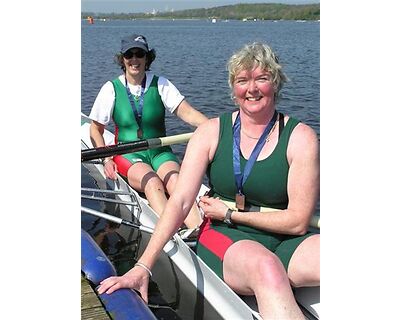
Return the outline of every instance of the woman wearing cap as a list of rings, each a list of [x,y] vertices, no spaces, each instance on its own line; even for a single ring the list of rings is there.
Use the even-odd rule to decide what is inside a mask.
[[[104,280],[98,290],[100,294],[105,292],[110,293],[122,287],[136,288],[146,301],[149,276],[152,268],[164,245],[168,241],[188,212],[188,206],[194,199],[199,189],[203,175],[207,170],[213,197],[204,195],[199,203],[205,214],[206,220],[201,228],[197,246],[197,254],[237,293],[243,295],[255,295],[261,316],[265,319],[305,319],[296,302],[291,287],[319,286],[320,277],[319,260],[320,235],[307,231],[319,194],[319,145],[317,137],[313,129],[300,121],[276,111],[275,105],[280,90],[286,78],[276,56],[268,46],[260,43],[245,46],[230,58],[228,65],[229,81],[235,103],[239,106],[239,110],[232,113],[226,113],[201,125],[195,132],[188,145],[175,191],[168,201],[166,208],[145,251],[139,259],[137,265],[121,277],[111,277]],[[230,209],[223,200],[233,202],[234,208]]]
[[[154,49],[149,50],[147,39],[142,35],[134,34],[121,39],[121,52],[116,55],[116,60],[123,71],[122,75],[111,81],[105,83],[98,94],[89,116],[92,120],[90,131],[91,138],[97,148],[105,145],[103,134],[105,126],[113,119],[115,126],[115,143],[166,136],[165,121],[165,109],[174,114],[191,125],[196,127],[207,120],[205,116],[190,105],[171,82],[163,77],[155,75],[149,71],[150,67],[156,56]],[[171,147],[161,147],[159,148],[105,158],[103,161],[105,174],[108,178],[115,179],[117,171],[126,177],[133,188],[144,193],[153,209],[161,215],[167,201],[165,192],[172,193],[175,186],[180,168],[177,157],[173,153]],[[197,207],[193,205],[188,216],[184,222],[188,228],[196,228],[202,222]]]

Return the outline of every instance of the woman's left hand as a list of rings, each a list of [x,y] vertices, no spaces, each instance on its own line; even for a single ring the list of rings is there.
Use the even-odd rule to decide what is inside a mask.
[[[206,217],[211,219],[223,221],[227,212],[228,208],[220,199],[221,198],[214,198],[207,196],[201,196],[198,204],[203,211]]]
[[[119,289],[124,288],[129,288],[134,289],[139,291],[144,301],[148,304],[148,293],[149,275],[147,271],[140,267],[134,267],[122,276],[112,276],[100,282],[100,285],[97,289],[98,293],[101,294],[105,293],[110,294]]]

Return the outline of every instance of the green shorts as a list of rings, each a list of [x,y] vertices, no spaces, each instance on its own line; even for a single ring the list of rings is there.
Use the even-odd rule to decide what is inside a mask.
[[[162,164],[168,161],[173,161],[179,164],[179,161],[176,155],[173,153],[171,148],[167,146],[158,148],[145,150],[133,153],[126,154],[119,156],[114,157],[114,160],[118,168],[118,172],[125,176],[127,176],[128,169],[136,162],[143,162],[150,165],[156,172]]]
[[[266,248],[276,254],[283,264],[287,272],[290,260],[294,252],[299,245],[303,241],[314,233],[309,232],[302,236],[285,235],[267,232],[247,226],[239,225],[232,227],[228,227],[225,223],[214,221],[212,222],[208,221],[202,227],[197,246],[197,253],[210,268],[223,280],[223,258],[228,248],[234,243],[241,240],[252,240],[261,244]]]

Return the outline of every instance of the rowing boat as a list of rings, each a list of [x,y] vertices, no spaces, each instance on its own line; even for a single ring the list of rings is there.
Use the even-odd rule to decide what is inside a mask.
[[[187,278],[197,291],[197,305],[199,299],[203,299],[203,305],[210,305],[222,319],[261,319],[254,296],[240,297],[217,276],[195,253],[188,244],[176,233],[169,242],[163,247],[164,254],[173,265]],[[100,177],[104,186],[101,192],[115,197],[115,201],[119,206],[124,207],[130,212],[131,216],[128,220],[134,220],[150,232],[156,225],[158,216],[150,207],[144,197],[130,187],[124,179],[119,175],[116,181],[105,179],[102,162],[95,161],[84,166],[89,170],[96,171],[96,175]],[[309,319],[319,319],[319,287],[301,288],[295,289],[295,297],[305,316]],[[89,133],[90,119],[82,113],[81,120],[81,150],[93,147]],[[109,131],[105,130],[104,135],[106,145],[114,145],[114,135]],[[204,194],[208,190],[208,186],[202,185],[199,192],[199,196]],[[88,197],[97,199],[94,194]],[[153,274],[159,270],[155,267]],[[85,190],[90,192],[94,190]]]

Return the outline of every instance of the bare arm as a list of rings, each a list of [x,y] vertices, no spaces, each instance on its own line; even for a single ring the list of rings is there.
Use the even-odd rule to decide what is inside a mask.
[[[183,100],[179,105],[174,112],[177,116],[187,123],[188,123],[193,126],[197,127],[201,124],[208,120],[207,117],[200,112],[194,108],[185,100]]]
[[[165,244],[182,224],[194,202],[207,167],[215,152],[216,144],[218,140],[218,123],[213,119],[200,126],[195,132],[189,142],[182,164],[176,187],[167,203],[166,207],[157,225],[154,233],[145,252],[144,252],[140,260],[152,268],[155,261]]]
[[[175,190],[169,199],[146,249],[138,261],[151,269],[154,265],[164,246],[172,236],[178,229],[186,217],[194,201],[200,187],[203,176],[210,160],[214,155],[218,138],[218,132],[219,126],[218,119],[212,119],[200,126],[195,132],[189,142],[181,168]],[[104,292],[111,293],[118,289],[126,287],[138,289],[146,302],[147,300],[148,278],[145,268],[135,267],[121,277],[111,277],[103,281],[98,290],[100,294]]]
[[[90,135],[92,143],[95,147],[101,147],[105,146],[105,141],[103,135],[105,127],[106,126],[96,121],[92,120],[90,127]],[[104,170],[106,177],[110,178],[111,179],[117,179],[116,173],[117,169],[116,165],[112,159],[112,157],[108,157],[104,159]]]
[[[319,144],[315,132],[309,127],[303,124],[299,124],[295,129],[290,139],[287,154],[290,167],[288,175],[288,186],[287,186],[289,201],[287,210],[278,210],[271,212],[242,212],[234,211],[230,219],[235,223],[238,223],[277,233],[298,235],[306,233],[311,218],[314,211],[319,191]],[[201,198],[200,206],[208,217],[223,221],[227,208],[227,206],[217,199],[206,197]]]
[[[105,142],[103,136],[105,125],[102,124],[96,121],[92,120],[90,127],[90,135],[92,143],[94,147],[100,147],[105,146]]]

